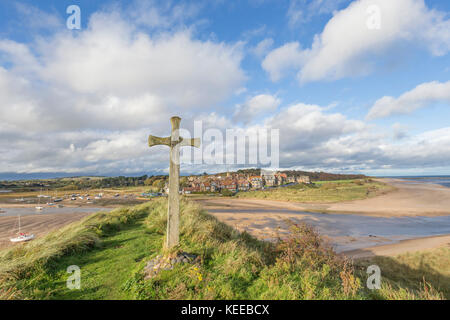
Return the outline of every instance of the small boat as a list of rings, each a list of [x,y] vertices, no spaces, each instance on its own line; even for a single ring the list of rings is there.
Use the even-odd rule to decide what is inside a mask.
[[[13,238],[10,239],[10,241],[15,243],[18,242],[24,242],[29,241],[34,239],[34,234],[20,233],[17,237]]]
[[[20,214],[18,217],[19,227],[19,231],[17,237],[10,238],[10,241],[14,243],[23,242],[29,241],[34,239],[35,238],[34,234],[30,234],[21,232],[21,223]]]
[[[36,210],[40,210],[39,211],[44,209],[45,208],[41,206],[40,203],[40,198],[38,198],[38,204],[35,208]]]

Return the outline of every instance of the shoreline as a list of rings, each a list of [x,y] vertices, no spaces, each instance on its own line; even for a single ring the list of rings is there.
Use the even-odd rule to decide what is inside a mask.
[[[80,204],[82,205],[73,205],[61,204],[66,208],[81,208],[79,207],[86,208],[94,208],[103,207],[106,209],[110,209],[120,207],[120,205],[112,205],[104,206],[92,204],[86,205]],[[7,208],[32,208],[37,206],[38,204],[29,203],[25,204],[21,204],[17,203],[18,204],[12,203],[0,203],[0,209]],[[40,204],[40,206],[42,206],[46,208],[56,208],[57,206],[58,205],[49,206],[45,204]]]
[[[205,200],[201,202],[203,208],[210,214],[214,216],[223,222],[235,228],[241,232],[246,231],[261,240],[271,241],[280,237],[282,238],[288,234],[288,226],[285,221],[287,219],[296,223],[301,222],[307,217],[307,219],[313,219],[323,224],[326,220],[322,221],[320,217],[314,216],[312,217],[307,214],[299,216],[294,210],[298,210],[298,207],[290,203],[284,204],[280,202],[274,202],[270,201],[258,202],[248,200],[238,203],[233,203],[222,201]],[[338,254],[342,254],[351,258],[367,257],[388,255],[391,256],[407,252],[421,251],[446,246],[450,247],[450,233],[442,233],[441,235],[419,236],[411,238],[397,240],[395,236],[366,235],[336,234],[337,229],[328,233],[321,232],[321,236],[334,247]],[[356,245],[362,245],[359,249]],[[351,248],[356,246],[356,250]],[[379,218],[387,218],[383,216]]]
[[[51,232],[61,228],[73,222],[78,221],[90,215],[95,214],[95,212],[76,212],[68,214],[51,214],[25,215],[21,216],[21,225],[25,232],[34,234],[37,239]],[[17,232],[18,224],[16,216],[0,216],[0,250],[16,245],[8,240]]]
[[[423,237],[401,240],[395,243],[378,245],[369,247],[345,251],[341,252],[340,254],[355,260],[369,258],[379,256],[394,256],[405,253],[410,253],[423,251],[436,249],[446,247],[450,248],[450,234],[443,235]]]
[[[352,214],[379,217],[426,216],[424,217],[443,216],[450,215],[450,188],[436,184],[410,184],[400,179],[386,178],[373,178],[376,180],[388,184],[394,188],[392,190],[377,196],[365,199],[330,203],[322,202],[311,203],[279,200],[247,199],[232,199],[236,204],[245,205],[245,202],[254,205],[281,207],[308,212],[328,214]],[[226,200],[223,198],[198,201],[205,202],[219,200]]]
[[[336,215],[355,216],[355,223],[359,223],[363,217],[388,218],[387,222],[389,227],[389,218],[416,217],[445,217],[450,215],[450,188],[435,184],[409,184],[399,179],[381,178],[376,180],[389,184],[394,187],[393,191],[372,198],[334,203],[304,203],[275,200],[223,198],[203,199],[196,200],[209,213],[240,231],[247,231],[259,239],[268,240],[284,235],[287,231],[286,224],[282,221],[286,219],[302,221],[306,213],[317,214],[324,214],[324,220],[318,215],[307,217],[316,221],[320,225],[328,224],[329,232],[322,233],[323,236],[340,247],[339,254],[344,254],[353,257],[368,257],[378,255],[395,255],[405,252],[425,250],[445,246],[450,246],[450,235],[447,228],[443,228],[442,235],[437,236],[425,234],[414,238],[402,238],[401,233],[387,237],[373,233],[377,236],[368,235],[360,236],[345,235],[345,233],[337,234],[339,228],[333,229],[328,220],[339,219]],[[361,249],[353,244],[361,244]],[[305,213],[299,216],[298,212]]]

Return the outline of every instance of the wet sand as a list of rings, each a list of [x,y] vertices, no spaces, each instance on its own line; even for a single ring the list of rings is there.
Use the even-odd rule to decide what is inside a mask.
[[[437,184],[430,184],[410,183],[406,181],[398,179],[379,178],[375,180],[390,184],[395,188],[394,190],[376,197],[367,199],[332,203],[310,203],[275,201],[270,201],[271,205],[278,205],[275,203],[283,203],[283,206],[294,207],[299,210],[317,212],[347,214],[357,214],[383,217],[406,216],[437,216],[450,215],[450,188],[445,187]],[[254,204],[260,201],[259,204],[270,203],[264,200],[252,200]]]
[[[198,201],[206,210],[223,222],[232,226],[241,231],[246,231],[260,239],[267,240],[273,240],[285,236],[288,232],[288,227],[286,219],[296,222],[313,222],[320,226],[334,214],[355,214],[355,227],[358,219],[356,215],[361,216],[387,218],[406,217],[417,217],[422,224],[422,217],[442,217],[450,215],[450,189],[439,185],[431,184],[412,184],[396,179],[378,179],[394,186],[395,190],[387,194],[368,199],[338,203],[317,203],[313,204],[266,200],[257,200],[224,198],[204,199]],[[341,250],[353,256],[382,255],[393,255],[409,251],[426,249],[439,247],[446,244],[450,236],[433,236],[412,240],[402,240],[411,236],[400,235],[387,237],[376,235],[347,235],[333,231],[328,222],[328,231],[323,236],[332,243],[338,243]],[[322,217],[316,214],[308,215],[308,212],[322,212],[327,214]],[[343,219],[336,215],[336,225]],[[349,250],[358,246],[366,249]],[[396,223],[394,218],[391,223]]]
[[[273,201],[251,200],[217,199],[199,201],[205,209],[221,221],[235,228],[241,232],[245,231],[262,240],[272,241],[287,236],[289,232],[289,226],[286,220],[296,223],[305,222],[319,228],[321,235],[335,247],[337,251],[356,258],[377,255],[394,255],[409,251],[415,251],[440,247],[450,242],[450,235],[440,235],[410,239],[415,237],[404,233],[404,224],[408,223],[413,225],[417,222],[418,229],[425,228],[425,221],[419,217],[404,217],[396,218],[376,217],[360,215],[337,215],[311,213],[298,210],[296,204]],[[375,230],[379,228],[380,218],[388,233],[393,229],[394,233],[388,236],[384,236],[377,233],[371,234],[366,233],[367,224],[373,224]],[[449,228],[443,228],[446,234]],[[445,217],[435,217],[440,220]],[[344,229],[347,224],[349,229]],[[399,233],[395,234],[397,228]],[[370,223],[373,218],[374,222]]]
[[[213,206],[215,203],[221,207],[231,206],[259,208],[282,208],[302,211],[317,212],[332,214],[353,214],[383,217],[422,216],[429,217],[450,215],[450,188],[434,184],[413,184],[397,179],[380,178],[376,180],[395,186],[395,190],[373,198],[335,203],[308,203],[279,201],[275,200],[220,198],[201,200],[202,203],[208,206]]]
[[[435,184],[417,183],[412,183],[397,179],[387,179],[376,179],[378,180],[387,183],[395,187],[395,190],[383,195],[368,199],[329,204],[325,208],[327,212],[334,213],[354,213],[378,216],[431,216],[450,215],[450,188]]]
[[[41,237],[49,232],[60,228],[68,224],[81,219],[91,214],[86,212],[75,212],[77,213],[65,214],[42,214],[21,216],[21,231],[34,234],[37,237]],[[3,248],[14,245],[14,244],[9,241],[10,237],[14,236],[17,232],[18,224],[18,218],[15,216],[0,216],[0,248]]]
[[[445,235],[443,236],[426,237],[407,240],[403,240],[397,243],[377,246],[367,248],[348,251],[343,252],[345,255],[354,259],[367,258],[377,256],[393,256],[407,252],[416,252],[445,247],[450,248],[450,235]]]

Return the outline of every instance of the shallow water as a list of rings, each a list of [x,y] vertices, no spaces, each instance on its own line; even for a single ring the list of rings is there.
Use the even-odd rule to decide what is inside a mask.
[[[313,226],[323,235],[330,237],[337,252],[348,250],[367,247],[379,244],[385,244],[413,238],[439,235],[450,234],[450,216],[424,217],[420,216],[410,217],[396,217],[390,218],[351,214],[327,214],[308,212],[286,209],[280,209],[273,208],[269,209],[255,209],[245,210],[233,209],[229,210],[225,209],[207,209],[212,213],[226,213],[247,214],[270,213],[274,215],[291,214],[298,215],[298,220]],[[347,237],[354,238],[351,242]],[[265,224],[263,227],[270,226]]]
[[[0,216],[12,216],[19,215],[23,216],[30,215],[55,214],[67,214],[83,212],[89,213],[90,212],[95,212],[103,210],[107,211],[107,208],[95,207],[64,207],[60,208],[56,207],[46,207],[42,210],[36,210],[35,207],[6,208],[0,208]]]
[[[404,183],[411,184],[438,184],[450,188],[450,176],[428,176],[430,177],[424,176],[420,176],[416,177],[397,177],[395,178],[401,179]]]

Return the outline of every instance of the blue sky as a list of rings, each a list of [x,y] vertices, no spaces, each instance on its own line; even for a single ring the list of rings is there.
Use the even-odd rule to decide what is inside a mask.
[[[203,120],[204,128],[229,129],[238,128],[248,132],[263,128],[280,129],[280,146],[279,167],[338,172],[359,172],[377,175],[450,174],[450,2],[441,0],[356,0],[327,0],[169,1],[1,1],[0,7],[0,175],[53,173],[58,174],[133,174],[167,172],[168,151],[161,147],[151,150],[145,144],[147,134],[168,134],[168,118],[175,113],[183,118],[182,125],[191,131],[194,121]],[[81,30],[68,30],[66,7],[77,4],[81,11]],[[182,166],[184,173],[222,170],[223,166],[203,164]]]

